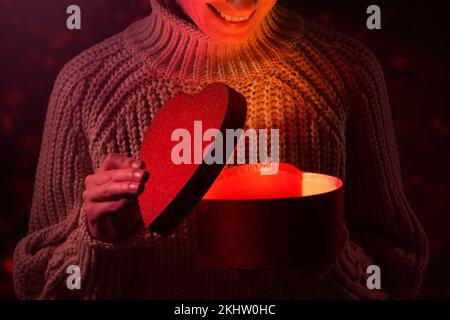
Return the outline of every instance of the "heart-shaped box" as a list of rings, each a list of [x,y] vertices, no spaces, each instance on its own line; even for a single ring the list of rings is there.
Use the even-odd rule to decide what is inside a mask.
[[[260,171],[266,165],[256,164],[242,165],[224,169],[197,207],[199,258],[200,266],[205,267],[246,269],[279,269],[301,267],[308,268],[330,264],[336,260],[342,251],[344,243],[344,223],[343,183],[340,179],[326,175],[304,172],[289,164],[280,163],[278,173],[274,175],[262,175]]]
[[[280,163],[277,175],[260,175],[261,165],[242,165],[223,169],[239,139],[232,141],[232,148],[223,151],[223,162],[207,164],[208,150],[213,140],[196,142],[195,122],[201,122],[203,130],[215,129],[216,138],[228,129],[236,130],[244,128],[246,116],[246,101],[242,95],[222,83],[215,83],[208,86],[198,95],[194,97],[184,94],[177,95],[163,106],[147,130],[141,149],[140,158],[146,163],[150,176],[145,189],[138,199],[145,226],[155,232],[165,235],[171,234],[182,221],[197,206],[199,261],[201,267],[252,269],[269,269],[314,266],[331,262],[339,256],[343,245],[343,185],[339,179],[324,175],[302,172],[291,165]],[[201,161],[180,164],[178,160],[174,161],[174,132],[180,129],[194,138],[193,158]]]
[[[205,164],[204,160],[207,155],[204,151],[209,147],[211,142],[197,141],[194,123],[199,122],[205,132],[210,129],[217,130],[216,135],[224,135],[227,129],[237,130],[244,127],[246,116],[246,102],[243,96],[224,84],[220,83],[214,83],[206,87],[195,97],[185,94],[176,95],[164,105],[153,120],[146,133],[141,147],[140,158],[146,163],[146,167],[150,174],[144,191],[139,198],[139,203],[145,226],[162,235],[169,235],[192,210],[208,190],[220,173],[238,141],[233,141],[233,148],[225,152],[222,163]],[[173,156],[177,135],[180,130],[186,134],[194,137],[192,152],[194,159],[191,163],[177,164]]]

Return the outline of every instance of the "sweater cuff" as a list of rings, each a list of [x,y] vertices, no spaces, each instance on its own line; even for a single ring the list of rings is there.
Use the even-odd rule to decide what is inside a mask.
[[[62,243],[46,248],[52,251],[45,272],[45,285],[39,298],[75,298],[94,299],[127,297],[131,294],[134,280],[134,269],[139,256],[137,252],[144,239],[144,226],[139,226],[127,240],[114,243],[103,242],[92,237],[88,229],[85,211],[81,208],[79,212],[78,223],[71,222],[73,230]],[[81,272],[81,288],[77,290],[69,290],[66,284],[68,275],[67,269],[71,265],[77,266]]]
[[[79,264],[82,274],[82,287],[79,293],[84,299],[118,299],[132,296],[133,288],[140,281],[135,276],[136,274],[135,269],[140,257],[138,253],[145,240],[145,229],[143,225],[138,226],[128,238],[122,241],[111,243],[101,241],[94,238],[91,234],[88,228],[85,210],[81,208],[77,231],[73,236],[78,240],[78,243],[68,240],[75,246],[72,249],[76,255],[75,264]],[[66,259],[65,263],[70,262]]]

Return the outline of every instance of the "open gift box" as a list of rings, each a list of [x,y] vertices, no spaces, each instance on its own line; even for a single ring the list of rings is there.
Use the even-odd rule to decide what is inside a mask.
[[[245,269],[263,269],[301,267],[310,267],[330,263],[337,259],[343,247],[343,195],[342,182],[337,178],[325,175],[303,172],[288,164],[280,163],[277,175],[261,175],[260,170],[261,165],[244,165],[225,169],[198,205],[198,232],[200,265],[206,267],[221,267]]]
[[[145,226],[165,236],[171,234],[188,214],[195,208],[198,214],[197,221],[199,265],[204,267],[248,269],[267,269],[311,267],[333,262],[341,254],[344,240],[343,231],[343,183],[337,178],[320,174],[303,172],[289,164],[279,163],[277,174],[267,175],[260,174],[266,164],[249,164],[223,168],[232,154],[234,148],[224,151],[224,162],[207,162],[212,141],[217,144],[218,137],[228,129],[239,129],[244,127],[246,117],[246,101],[240,94],[223,84],[217,83],[208,86],[198,96],[178,95],[166,103],[150,125],[143,142],[140,157],[145,161],[150,174],[145,190],[138,199]],[[194,136],[193,151],[201,161],[191,162],[174,159],[174,133],[182,127]],[[217,128],[215,140],[195,141],[195,130],[185,129],[197,121],[201,121],[204,129]],[[234,140],[233,147],[238,143]]]

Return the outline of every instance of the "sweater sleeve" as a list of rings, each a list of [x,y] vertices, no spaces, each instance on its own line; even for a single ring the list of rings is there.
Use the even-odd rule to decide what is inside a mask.
[[[134,250],[143,236],[143,230],[139,229],[131,238],[120,243],[111,244],[98,241],[92,238],[87,228],[81,198],[85,177],[92,172],[92,165],[82,127],[83,105],[84,93],[87,85],[82,75],[85,70],[77,63],[69,63],[63,69],[56,81],[49,102],[35,181],[28,235],[20,241],[15,250],[13,278],[17,296],[22,299],[75,298],[118,298],[129,295],[130,279],[135,258]],[[66,282],[70,275],[67,270],[70,265],[78,266],[81,274],[81,289],[68,289]]]
[[[348,116],[346,140],[345,215],[347,239],[343,254],[338,260],[326,273],[318,272],[316,277],[307,272],[296,282],[293,290],[297,296],[337,299],[401,299],[414,298],[419,292],[425,272],[428,258],[428,250],[425,232],[408,203],[402,185],[398,153],[384,76],[377,60],[371,52],[355,41],[350,43],[351,51],[346,46],[344,59],[349,63],[345,77],[349,79],[352,103]],[[369,290],[367,286],[367,268],[372,265],[380,266],[381,273],[381,289]]]

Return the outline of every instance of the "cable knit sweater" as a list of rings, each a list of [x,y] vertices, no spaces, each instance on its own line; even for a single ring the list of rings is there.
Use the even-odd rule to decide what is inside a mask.
[[[417,294],[425,271],[427,259],[427,241],[423,230],[409,206],[402,187],[396,142],[383,75],[376,58],[357,41],[320,26],[278,6],[272,10],[247,42],[240,45],[218,45],[198,30],[194,25],[171,12],[156,0],[151,0],[152,13],[120,33],[85,51],[66,65],[58,76],[50,99],[37,171],[28,235],[17,245],[14,258],[14,285],[19,298],[316,298],[410,298]],[[81,198],[85,177],[96,170],[109,152],[138,157],[144,133],[160,108],[176,93],[196,94],[208,83],[222,81],[243,94],[248,101],[248,128],[280,128],[281,161],[293,164],[302,170],[319,172],[340,177],[345,181],[345,212],[347,239],[343,255],[324,273],[291,272],[289,277],[278,277],[275,273],[214,269],[201,269],[197,266],[195,209],[171,237],[163,238],[140,228],[127,240],[117,243],[104,243],[93,238],[88,231]],[[366,285],[367,267],[373,264],[381,266],[382,290],[369,290]],[[66,284],[68,265],[79,265],[81,272],[81,290],[68,290]]]

